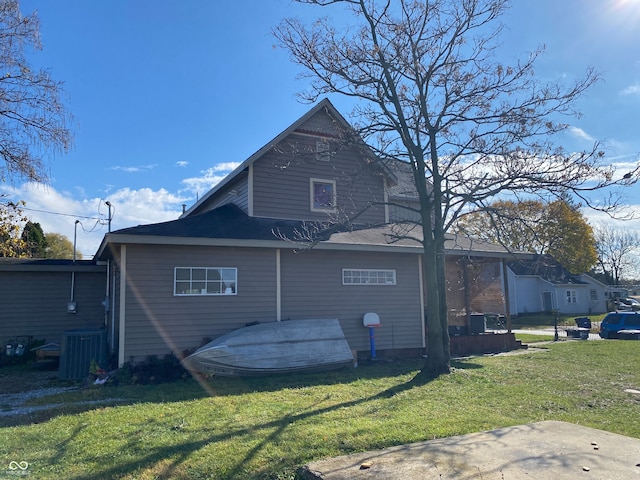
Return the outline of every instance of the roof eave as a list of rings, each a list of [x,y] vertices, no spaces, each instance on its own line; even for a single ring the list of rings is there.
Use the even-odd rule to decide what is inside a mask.
[[[285,249],[300,249],[311,248],[319,250],[375,252],[420,254],[422,250],[422,245],[367,244],[361,243],[343,243],[327,241],[322,241],[312,246],[301,242],[281,240],[238,239],[230,238],[184,237],[144,235],[110,234],[104,241],[96,256],[101,259],[109,245],[129,245],[133,244],[146,245],[173,245],[196,246],[228,247],[262,248]],[[501,259],[517,257],[519,253],[505,252],[477,251],[463,251],[452,249],[446,249],[445,254],[451,256],[469,256]]]

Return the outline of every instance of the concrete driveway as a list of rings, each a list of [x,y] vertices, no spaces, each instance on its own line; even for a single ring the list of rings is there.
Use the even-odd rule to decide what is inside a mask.
[[[423,480],[427,479],[448,480],[480,479],[485,480],[619,480],[640,479],[640,439],[628,437],[564,422],[545,421],[535,423],[440,439],[317,461],[305,466],[301,473],[305,480]]]

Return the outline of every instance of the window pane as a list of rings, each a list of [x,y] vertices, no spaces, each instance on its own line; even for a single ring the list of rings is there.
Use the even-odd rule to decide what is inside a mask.
[[[220,280],[220,269],[213,269],[209,268],[211,269],[207,269],[207,280],[211,281],[214,280]]]
[[[206,270],[202,268],[193,268],[192,271],[192,279],[195,280],[205,280],[206,278]]]
[[[315,182],[313,185],[313,190],[314,208],[322,209],[325,208],[333,208],[333,185],[330,183],[323,183]]]
[[[176,280],[190,280],[190,269],[186,268],[176,268],[175,272],[176,278]]]
[[[236,269],[221,269],[221,277],[223,281],[227,281],[234,282],[236,281]]]
[[[190,288],[190,282],[176,282],[175,290],[176,290],[175,294],[187,294]]]

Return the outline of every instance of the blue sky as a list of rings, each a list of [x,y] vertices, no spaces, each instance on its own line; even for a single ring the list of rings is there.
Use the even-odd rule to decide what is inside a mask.
[[[339,11],[299,5],[287,0],[241,0],[228,2],[203,0],[21,0],[22,12],[38,11],[44,50],[33,55],[32,65],[46,67],[55,79],[63,81],[67,104],[74,117],[75,146],[70,153],[45,159],[50,169],[49,185],[17,184],[2,187],[27,202],[26,214],[47,232],[58,232],[72,239],[76,232],[78,249],[90,259],[106,231],[107,199],[113,206],[112,229],[176,219],[185,204],[189,206],[236,165],[264,145],[311,107],[298,102],[294,95],[308,86],[295,78],[300,70],[276,44],[271,31],[283,18],[294,16],[309,20]],[[544,43],[548,50],[537,66],[539,76],[549,79],[580,77],[590,65],[601,73],[604,79],[579,102],[582,118],[573,122],[562,143],[568,149],[586,149],[597,139],[606,143],[610,163],[636,164],[640,156],[640,0],[518,0],[503,20],[507,26],[500,55],[509,64]],[[639,212],[639,186],[628,190],[626,202]],[[351,106],[341,97],[330,97],[338,109],[347,117]],[[623,225],[640,230],[640,222]],[[76,218],[82,221],[75,231]]]

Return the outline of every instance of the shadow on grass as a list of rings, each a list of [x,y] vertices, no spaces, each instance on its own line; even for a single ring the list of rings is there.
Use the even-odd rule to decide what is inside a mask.
[[[225,478],[238,478],[245,472],[247,466],[268,444],[277,443],[291,424],[338,410],[353,407],[377,400],[390,398],[403,392],[427,385],[435,379],[422,373],[419,369],[422,365],[421,360],[396,362],[372,362],[359,367],[323,373],[278,375],[264,378],[228,378],[221,382],[214,378],[211,382],[223,383],[215,387],[216,395],[232,395],[260,391],[271,391],[284,388],[299,388],[305,385],[311,386],[336,383],[348,383],[355,380],[372,379],[395,375],[411,375],[410,379],[370,396],[325,407],[315,404],[298,413],[286,415],[278,419],[257,425],[233,427],[197,441],[188,441],[156,449],[126,463],[106,465],[104,469],[89,475],[85,472],[80,475],[66,477],[89,479],[118,478],[136,471],[153,470],[156,478],[172,478],[177,469],[197,451],[209,445],[239,437],[255,438],[257,432],[271,431],[257,444],[243,455],[238,457],[230,470],[225,473]],[[180,401],[208,397],[208,393],[195,381],[181,381],[177,387],[172,384],[144,386],[143,390],[160,390],[157,401]],[[23,423],[43,422],[56,416],[82,413],[97,408],[79,405],[39,412]],[[454,369],[477,369],[483,366],[466,359],[451,362]],[[60,444],[56,457],[61,458],[66,454],[64,450],[78,433],[77,431]],[[128,404],[153,401],[149,398],[156,396],[146,394],[124,402]],[[131,438],[123,449],[139,450],[140,446],[138,438]],[[291,464],[274,467],[293,468]],[[119,402],[111,406],[122,406],[123,402]],[[118,391],[121,387],[112,387],[111,390]],[[122,387],[125,390],[137,387]]]
[[[26,401],[25,406],[38,408],[26,414],[0,416],[0,428],[43,423],[62,415],[74,415],[105,408],[118,407],[140,403],[175,402],[189,401],[214,396],[238,396],[254,392],[273,392],[289,388],[300,388],[348,383],[355,381],[414,374],[411,380],[378,394],[382,398],[388,398],[402,391],[427,384],[432,378],[421,373],[420,369],[424,366],[424,359],[385,360],[361,361],[357,368],[350,367],[326,372],[278,374],[261,377],[213,377],[209,379],[188,378],[169,383],[91,387],[41,398],[35,401]],[[453,369],[474,369],[483,367],[467,359],[452,360],[451,365]]]
[[[209,445],[244,436],[254,438],[257,432],[273,430],[257,444],[242,456],[238,456],[232,468],[225,472],[225,478],[238,478],[245,472],[247,464],[254,458],[268,445],[277,442],[291,424],[334,411],[353,407],[380,399],[386,399],[405,391],[428,384],[434,379],[418,373],[408,381],[381,391],[371,396],[326,407],[311,406],[308,410],[295,414],[286,415],[279,419],[261,424],[229,429],[201,440],[190,442],[185,442],[158,449],[125,464],[118,464],[87,476],[86,472],[79,476],[66,477],[72,479],[89,479],[118,478],[123,475],[130,474],[137,470],[151,469],[161,465],[163,471],[154,471],[155,478],[173,478],[175,471],[183,463],[188,460],[193,453]],[[122,449],[139,449],[139,439],[132,438]],[[301,379],[302,375],[296,375],[297,380]],[[299,386],[299,381],[294,384]]]
[[[419,362],[401,361],[383,361],[368,364],[365,362],[360,368],[348,368],[318,373],[297,373],[273,375],[261,377],[213,377],[209,379],[187,377],[176,381],[151,384],[93,386],[82,388],[80,382],[57,380],[57,375],[52,377],[25,367],[21,368],[14,367],[3,369],[0,388],[0,427],[17,426],[41,423],[62,415],[72,415],[113,406],[120,406],[143,402],[182,402],[212,396],[230,396],[241,395],[251,392],[269,392],[289,388],[298,388],[319,385],[328,385],[346,383],[359,379],[371,379],[390,376],[404,375],[419,368]],[[78,387],[73,390],[45,396],[29,397],[29,391],[42,389],[46,387]],[[1,392],[12,396],[26,394],[24,400],[19,404],[14,401],[4,403]],[[13,409],[16,414],[9,414]]]
[[[273,430],[254,447],[236,460],[231,470],[225,474],[231,479],[240,476],[250,461],[269,444],[278,440],[292,423],[309,419],[336,410],[353,407],[380,399],[388,399],[400,393],[429,384],[434,378],[422,374],[419,369],[424,363],[420,360],[411,361],[367,362],[358,367],[314,374],[289,374],[258,378],[235,378],[213,379],[208,382],[215,383],[215,396],[236,395],[258,391],[267,392],[287,388],[341,383],[392,376],[411,375],[409,380],[370,396],[325,407],[314,405],[299,413],[286,415],[276,420],[257,425],[229,429],[197,441],[185,442],[156,449],[125,464],[113,464],[100,471],[88,476],[86,471],[82,475],[67,477],[89,479],[115,478],[140,470],[159,468],[162,472],[155,472],[158,478],[172,478],[173,472],[195,452],[213,443],[226,441],[237,436],[254,436],[256,432]],[[19,415],[0,418],[1,426],[13,426],[44,422],[61,415],[74,415],[94,410],[152,401],[175,402],[208,397],[209,393],[194,380],[183,380],[170,384],[99,388],[58,396],[78,401],[77,393],[85,394],[79,398],[80,403],[88,396],[94,399],[107,395],[127,396],[121,400],[90,405],[69,403],[63,406],[42,410],[25,415]],[[74,430],[67,439],[59,444],[56,454],[57,459],[64,457],[66,448],[80,432]],[[482,367],[468,360],[457,360],[452,362],[453,369],[474,369]],[[138,439],[132,438],[124,448],[139,449]],[[130,395],[135,391],[138,395]]]

